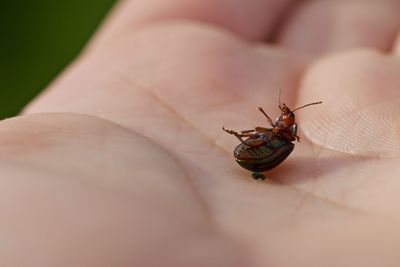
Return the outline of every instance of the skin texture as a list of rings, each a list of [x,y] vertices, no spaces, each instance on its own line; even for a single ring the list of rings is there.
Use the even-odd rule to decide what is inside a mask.
[[[301,1],[255,0],[248,1],[174,0],[138,0],[121,2],[84,52],[48,89],[24,110],[24,116],[0,122],[0,176],[1,244],[0,257],[4,266],[191,266],[228,267],[399,266],[400,172],[400,60],[399,56],[400,0]],[[277,168],[267,173],[267,181],[255,181],[233,161],[232,151],[238,140],[220,130],[223,125],[230,129],[244,130],[267,125],[266,119],[256,108],[261,105],[270,116],[278,115],[278,93],[280,87],[285,104],[292,108],[321,99],[324,104],[307,108],[296,113],[301,141],[287,160]]]

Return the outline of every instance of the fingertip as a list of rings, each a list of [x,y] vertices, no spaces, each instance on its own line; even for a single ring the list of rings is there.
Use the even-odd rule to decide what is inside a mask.
[[[396,148],[400,145],[399,133],[396,128],[399,123],[400,107],[398,90],[400,65],[399,60],[370,49],[362,49],[326,57],[310,66],[304,77],[299,95],[300,102],[312,98],[320,98],[325,103],[317,109],[307,109],[301,112],[302,123],[301,128],[306,136],[314,143],[330,149],[355,155],[375,157],[397,157],[399,153]]]
[[[323,54],[347,50],[362,47],[368,47],[385,51],[389,51],[393,43],[393,39],[400,25],[400,20],[398,15],[400,8],[399,1],[386,0],[378,1],[323,1],[316,0],[312,1],[303,1],[295,7],[278,36],[277,41],[284,46],[299,52],[315,54]]]

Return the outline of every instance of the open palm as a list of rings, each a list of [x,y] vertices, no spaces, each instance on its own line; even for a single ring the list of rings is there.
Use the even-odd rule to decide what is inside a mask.
[[[9,266],[219,266],[398,266],[400,262],[399,250],[400,188],[400,91],[400,60],[396,55],[396,35],[400,25],[400,1],[307,1],[296,6],[288,1],[263,0],[245,1],[153,1],[124,1],[82,56],[56,82],[25,110],[25,114],[38,113],[4,121],[0,126],[2,161],[2,211],[7,215],[0,225],[6,236],[4,258]],[[222,131],[221,126],[240,131],[269,125],[257,108],[261,105],[272,118],[278,114],[278,92],[281,87],[283,101],[292,108],[314,101],[324,101],[323,105],[310,107],[296,113],[301,141],[285,162],[267,174],[267,181],[254,180],[234,162],[232,151],[238,140]]]

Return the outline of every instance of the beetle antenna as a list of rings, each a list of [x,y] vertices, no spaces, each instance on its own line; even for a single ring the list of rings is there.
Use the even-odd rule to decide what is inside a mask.
[[[292,113],[300,109],[313,105],[321,104],[323,102],[321,101],[318,102],[310,103],[302,106],[293,110]]]
[[[282,107],[281,102],[281,88],[279,88],[279,109],[283,108]]]

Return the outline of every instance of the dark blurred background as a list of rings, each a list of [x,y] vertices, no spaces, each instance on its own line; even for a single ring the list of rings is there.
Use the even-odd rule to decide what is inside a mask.
[[[0,119],[15,115],[34,97],[78,54],[116,0],[87,0],[83,1],[73,0],[21,0],[19,1],[0,1],[0,34],[1,38],[0,45]]]

